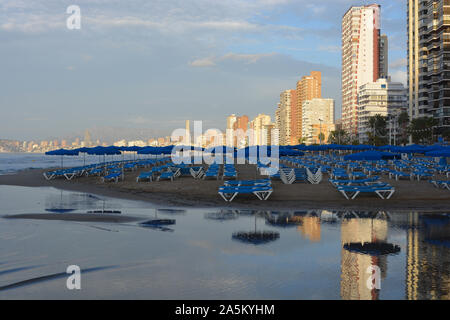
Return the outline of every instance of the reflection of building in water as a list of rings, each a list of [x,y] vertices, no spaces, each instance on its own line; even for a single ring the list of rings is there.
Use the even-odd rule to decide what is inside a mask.
[[[319,217],[315,216],[301,216],[303,217],[298,217],[302,224],[298,226],[297,229],[301,234],[302,236],[303,237],[313,242],[320,242],[321,238],[321,222]]]
[[[379,294],[378,290],[368,288],[367,281],[372,274],[366,272],[370,266],[375,266],[380,268],[381,272],[381,279],[385,279],[387,268],[387,256],[374,256],[352,252],[342,248],[341,259],[341,298],[348,300],[360,299],[363,300],[375,300],[379,298]],[[342,221],[341,228],[341,237],[342,245],[352,243],[371,243],[379,241],[386,241],[388,232],[388,221],[379,219],[358,219],[353,219]]]
[[[448,246],[450,239],[450,219],[443,216],[440,217],[423,215],[419,217],[419,213],[410,213],[408,217],[409,219],[409,227],[407,231],[406,291],[406,298],[412,300],[437,299],[450,300],[450,250]]]

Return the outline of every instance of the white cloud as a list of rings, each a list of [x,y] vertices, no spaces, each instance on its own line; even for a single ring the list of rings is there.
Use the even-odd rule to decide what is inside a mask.
[[[392,73],[391,74],[392,81],[396,82],[400,82],[406,85],[407,81],[407,75],[406,71],[398,70]]]
[[[398,59],[392,62],[389,67],[392,69],[403,68],[401,67],[406,67],[407,63],[407,59],[405,58],[400,58],[402,59]]]
[[[195,67],[207,67],[214,66],[217,64],[212,60],[215,58],[204,58],[202,59],[198,59],[193,61],[189,63],[190,66]]]
[[[246,64],[253,64],[259,61],[261,58],[274,56],[276,54],[273,53],[249,54],[239,54],[231,52],[219,57],[209,57],[195,60],[189,63],[190,66],[195,67],[205,67],[214,66],[221,62],[227,61],[228,60],[238,62],[243,62]]]
[[[335,46],[331,45],[325,46],[321,45],[323,46],[319,46],[318,49],[320,51],[333,52],[331,53],[339,52],[341,51],[341,47],[339,46]]]

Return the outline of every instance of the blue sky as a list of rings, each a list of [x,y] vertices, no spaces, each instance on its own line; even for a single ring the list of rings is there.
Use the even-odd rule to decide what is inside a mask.
[[[0,5],[0,83],[2,90],[0,97],[0,138],[31,139],[68,136],[82,133],[87,127],[95,132],[115,132],[131,138],[146,138],[150,135],[168,135],[176,128],[183,126],[186,119],[203,121],[206,128],[224,128],[226,116],[233,113],[255,116],[259,113],[267,113],[273,117],[281,90],[294,88],[297,80],[312,70],[323,71],[323,96],[336,99],[337,108],[340,113],[340,41],[340,24],[342,16],[350,6],[372,3],[367,1],[325,0],[312,2],[305,0],[229,0],[225,1],[197,0],[1,0]],[[401,0],[378,1],[382,8],[382,32],[390,37],[390,74],[394,80],[406,82],[406,2]],[[74,3],[81,8],[81,30],[67,30],[66,25],[66,8]]]

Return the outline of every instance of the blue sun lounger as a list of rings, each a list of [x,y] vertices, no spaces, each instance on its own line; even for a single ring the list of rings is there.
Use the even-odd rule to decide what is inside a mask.
[[[152,182],[153,180],[153,174],[150,170],[150,172],[144,172],[140,173],[140,175],[136,178],[136,182],[139,182],[145,180],[149,180],[147,181]]]
[[[272,194],[273,190],[271,186],[260,186],[257,185],[253,186],[226,186],[220,187],[218,192],[226,202],[232,202],[237,195],[242,194],[253,194],[260,200],[266,201],[270,196]]]
[[[401,178],[406,178],[412,180],[412,177],[410,173],[399,171],[394,170],[389,172],[389,178],[391,179],[395,177],[396,182],[397,181]]]
[[[353,185],[351,186],[360,185],[369,185],[370,183],[374,183],[380,180],[379,176],[375,176],[370,178],[365,179],[353,180],[347,179],[349,180],[342,180],[330,179],[329,182],[335,187],[343,185]]]
[[[435,180],[430,180],[431,183],[437,188],[447,189],[450,190],[450,179],[449,181]]]
[[[337,186],[337,190],[342,193],[347,200],[352,200],[356,198],[359,194],[364,193],[373,193],[377,195],[382,199],[390,199],[395,192],[395,188],[389,185],[374,185],[376,186],[370,185],[372,186]]]
[[[113,182],[117,183],[120,177],[121,178],[123,179],[123,175],[121,171],[117,171],[109,174],[108,175],[101,178],[103,183],[104,183],[108,181],[115,181]]]
[[[176,176],[176,173],[171,171],[165,171],[167,172],[162,172],[160,176],[157,179],[157,181],[165,180],[169,180],[173,181]]]
[[[261,179],[259,180],[237,180],[225,181],[223,185],[233,187],[238,186],[264,186],[271,185],[271,180],[269,179]]]
[[[205,173],[204,168],[200,166],[201,167],[191,167],[190,169],[190,173],[194,179],[199,179],[203,178],[203,177]]]

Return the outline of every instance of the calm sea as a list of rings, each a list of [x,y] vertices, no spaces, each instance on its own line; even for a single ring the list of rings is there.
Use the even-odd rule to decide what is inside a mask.
[[[87,164],[97,163],[103,161],[103,157],[86,155],[74,156],[64,156],[61,162],[61,156],[46,156],[45,154],[31,153],[0,153],[0,175],[5,174],[10,174],[21,170],[35,168],[43,169],[46,168],[60,168],[61,166],[66,167],[70,167],[81,166]],[[106,160],[122,160],[122,156],[108,156]],[[124,157],[131,159],[135,155],[128,154]]]

